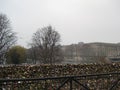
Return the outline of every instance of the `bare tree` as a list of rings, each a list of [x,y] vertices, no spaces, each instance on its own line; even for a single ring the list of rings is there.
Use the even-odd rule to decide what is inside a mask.
[[[35,49],[37,46],[38,50],[37,52],[39,53],[37,55],[39,60],[40,60],[41,63],[48,64],[52,64],[58,62],[62,60],[61,55],[62,55],[61,51],[61,47],[59,41],[60,43],[60,37],[59,33],[52,28],[52,26],[49,26],[45,27],[41,29],[40,29],[35,33],[34,33],[33,37],[32,41],[33,39],[33,44],[32,44],[34,47]]]
[[[37,51],[38,51],[37,47],[34,47],[34,46],[30,44],[31,46],[32,47],[27,50],[27,63],[36,64],[37,62]]]
[[[4,56],[5,54],[12,45],[16,42],[16,38],[15,33],[11,31],[10,21],[9,20],[6,15],[2,14],[0,14],[0,63],[3,63],[4,59]]]

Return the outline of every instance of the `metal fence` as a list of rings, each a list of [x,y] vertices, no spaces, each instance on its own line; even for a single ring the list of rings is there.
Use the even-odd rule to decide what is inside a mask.
[[[38,78],[29,78],[13,79],[0,79],[0,90],[120,90],[120,72],[116,72],[118,73],[109,73],[95,74],[91,74],[76,76],[70,76],[58,77],[54,77]]]

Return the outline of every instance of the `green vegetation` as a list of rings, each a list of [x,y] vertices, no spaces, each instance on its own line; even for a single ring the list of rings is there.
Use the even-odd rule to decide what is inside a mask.
[[[26,60],[26,49],[23,47],[19,46],[15,46],[13,47],[8,51],[7,56],[7,63],[10,64],[20,64],[25,62]]]

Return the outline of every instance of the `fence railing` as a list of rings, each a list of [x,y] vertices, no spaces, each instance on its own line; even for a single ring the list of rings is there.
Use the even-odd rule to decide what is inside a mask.
[[[76,76],[71,76],[57,77],[53,77],[37,78],[24,78],[16,79],[12,79],[6,78],[8,79],[0,79],[0,90],[120,90],[120,72],[115,72],[117,73],[109,73],[95,74],[91,74]]]

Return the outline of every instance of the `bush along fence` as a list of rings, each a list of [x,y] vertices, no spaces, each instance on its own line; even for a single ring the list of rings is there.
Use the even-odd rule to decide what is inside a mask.
[[[31,90],[119,90],[120,88],[120,81],[119,83],[120,75],[120,64],[118,63],[114,63],[112,64],[94,64],[76,65],[36,65],[23,65],[15,66],[17,65],[1,66],[0,69],[0,84],[1,88],[6,88],[5,90],[11,89],[12,90],[26,90],[24,89]]]

